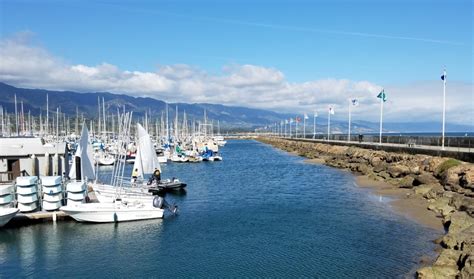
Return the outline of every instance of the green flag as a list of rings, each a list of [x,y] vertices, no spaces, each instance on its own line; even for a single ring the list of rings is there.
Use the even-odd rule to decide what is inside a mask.
[[[379,98],[383,99],[384,103],[387,99],[387,97],[385,91],[384,93],[384,88],[377,96],[377,98]]]

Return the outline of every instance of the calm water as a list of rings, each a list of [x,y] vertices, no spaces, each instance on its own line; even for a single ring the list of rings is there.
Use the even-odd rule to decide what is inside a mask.
[[[354,178],[350,173],[320,165],[304,163],[302,158],[293,156],[253,141],[230,141],[223,150],[224,161],[198,164],[169,164],[163,167],[164,177],[177,176],[188,183],[187,195],[166,197],[180,205],[180,214],[176,216],[165,216],[165,219],[114,224],[86,224],[71,222],[50,223],[0,230],[0,277],[154,277],[326,277],[365,278],[402,277],[414,268],[422,255],[433,254],[434,245],[429,241],[437,236],[437,232],[420,226],[392,212],[388,206],[365,190],[355,186]]]

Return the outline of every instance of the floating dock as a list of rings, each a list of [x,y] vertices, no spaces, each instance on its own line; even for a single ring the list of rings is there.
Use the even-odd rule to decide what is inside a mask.
[[[8,222],[4,227],[15,227],[28,225],[40,223],[45,222],[53,222],[67,220],[74,220],[62,211],[51,211],[53,212],[45,211],[37,211],[39,212],[25,213],[19,213]]]

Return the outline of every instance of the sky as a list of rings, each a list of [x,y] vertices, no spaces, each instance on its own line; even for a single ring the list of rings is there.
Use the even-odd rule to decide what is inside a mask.
[[[358,98],[360,105],[352,110],[354,120],[378,121],[379,113],[377,95],[383,88],[389,97],[384,106],[384,121],[441,121],[443,84],[440,77],[445,66],[447,70],[447,122],[474,125],[473,66],[473,3],[469,0],[399,0],[269,1],[265,0],[221,1],[22,1],[0,0],[0,81],[19,87],[86,92],[104,91],[157,98],[170,102],[202,102],[253,107],[285,112],[325,114],[329,105],[335,108],[335,118],[346,119],[350,98]]]

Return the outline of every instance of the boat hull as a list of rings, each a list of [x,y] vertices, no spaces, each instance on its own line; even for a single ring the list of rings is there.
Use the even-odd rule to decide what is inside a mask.
[[[49,211],[57,210],[58,209],[62,206],[62,202],[60,201],[56,201],[52,202],[44,200],[42,203],[43,209]]]
[[[0,227],[4,226],[7,223],[18,213],[19,209],[17,208],[0,208]]]
[[[156,219],[163,218],[164,213],[163,209],[141,206],[143,207],[137,207],[135,206],[131,207],[113,204],[106,205],[94,203],[89,204],[83,204],[79,206],[68,206],[62,207],[59,209],[79,222],[105,223],[118,222],[135,221],[139,220]]]
[[[13,193],[14,191],[14,186],[12,185],[0,185],[0,196],[1,196]]]
[[[4,204],[8,204],[12,202],[13,200],[13,195],[9,194],[1,196],[0,197],[0,204],[2,205]]]

